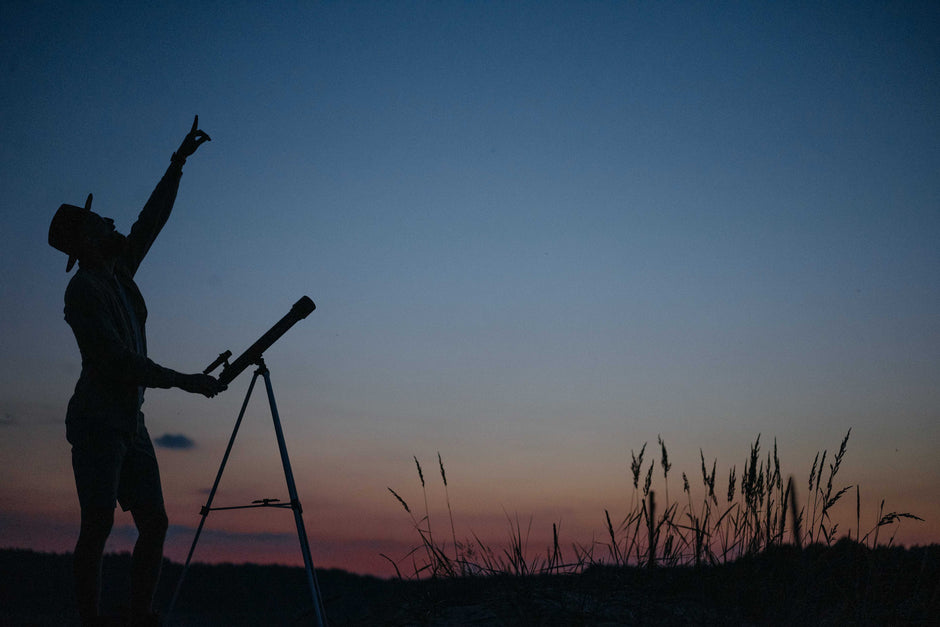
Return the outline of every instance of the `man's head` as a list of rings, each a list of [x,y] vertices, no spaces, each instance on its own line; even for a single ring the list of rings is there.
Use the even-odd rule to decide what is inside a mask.
[[[124,249],[126,241],[125,236],[116,231],[113,222],[110,218],[104,218],[90,210],[92,196],[90,193],[84,208],[66,204],[60,206],[51,222],[48,237],[49,245],[69,255],[66,271],[71,271],[77,258],[83,260],[97,258],[104,261],[117,257]]]

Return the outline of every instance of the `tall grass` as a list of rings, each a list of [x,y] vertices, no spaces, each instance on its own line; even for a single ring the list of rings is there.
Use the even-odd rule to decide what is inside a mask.
[[[646,567],[721,564],[759,553],[778,545],[834,544],[840,531],[832,516],[833,508],[853,486],[841,484],[837,477],[847,449],[850,428],[835,454],[817,453],[809,473],[806,500],[801,503],[793,474],[785,480],[774,440],[772,449],[762,453],[760,435],[752,444],[739,474],[736,464],[729,469],[724,491],[717,481],[717,458],[709,464],[700,448],[701,486],[694,490],[686,473],[681,472],[683,496],[673,501],[669,497],[669,474],[672,467],[663,437],[658,437],[665,498],[660,505],[652,488],[656,459],[645,460],[647,444],[631,455],[630,474],[632,489],[628,513],[617,521],[604,509],[604,539],[585,544],[572,543],[568,559],[563,555],[557,525],[552,525],[552,545],[542,552],[530,552],[531,518],[526,525],[506,514],[509,530],[508,541],[495,548],[476,536],[458,542],[443,460],[438,452],[438,464],[445,493],[450,529],[450,543],[436,541],[432,529],[425,478],[420,462],[415,458],[425,508],[420,517],[394,489],[387,488],[409,515],[420,542],[408,555],[397,561],[382,555],[394,565],[399,578],[403,576],[400,564],[407,563],[406,576],[417,578],[504,574],[519,575],[577,573],[596,565],[635,566]],[[911,513],[884,512],[884,500],[873,528],[861,537],[860,490],[855,486],[856,498],[855,540],[872,548],[878,545],[881,528],[891,527],[890,546],[903,519],[923,520]],[[851,528],[845,537],[853,540]]]

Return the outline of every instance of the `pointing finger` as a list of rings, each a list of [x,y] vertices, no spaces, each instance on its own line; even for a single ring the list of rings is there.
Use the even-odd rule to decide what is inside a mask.
[[[194,132],[197,130],[198,124],[198,115],[199,114],[195,115],[194,121],[190,132]]]

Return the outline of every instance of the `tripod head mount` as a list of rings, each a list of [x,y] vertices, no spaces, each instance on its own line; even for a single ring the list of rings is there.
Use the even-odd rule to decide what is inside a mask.
[[[308,296],[304,296],[295,303],[287,314],[266,332],[253,344],[233,362],[228,361],[232,354],[230,350],[221,354],[204,370],[204,374],[209,374],[219,366],[224,365],[218,379],[222,383],[227,385],[249,366],[260,364],[264,352],[296,323],[305,318],[316,308],[314,303]]]

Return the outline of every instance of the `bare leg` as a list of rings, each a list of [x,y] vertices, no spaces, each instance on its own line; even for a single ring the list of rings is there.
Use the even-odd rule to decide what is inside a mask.
[[[100,594],[102,557],[106,541],[113,525],[114,509],[99,509],[89,508],[82,510],[80,534],[73,554],[73,576],[78,609],[83,625],[97,625]]]
[[[152,604],[162,565],[163,546],[168,524],[166,512],[162,509],[136,509],[131,511],[139,534],[133,551],[131,581],[131,617],[149,617],[153,613]]]

